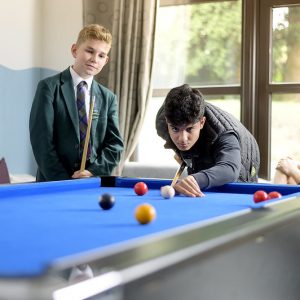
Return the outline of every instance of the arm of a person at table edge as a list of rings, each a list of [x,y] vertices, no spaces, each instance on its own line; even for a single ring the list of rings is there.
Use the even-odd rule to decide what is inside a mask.
[[[57,154],[56,147],[54,140],[54,109],[53,105],[54,97],[54,91],[46,81],[41,81],[38,85],[31,109],[29,125],[30,129],[30,139],[33,151],[38,167],[40,173],[41,173],[45,180],[49,181],[54,180],[60,180],[69,179],[70,177],[67,171],[61,162]]]
[[[176,186],[176,190],[181,193],[191,196],[201,196],[203,195],[202,191],[205,189],[216,186],[220,186],[227,183],[231,182],[235,182],[239,177],[241,166],[241,152],[239,143],[237,137],[233,134],[229,133],[221,136],[215,143],[213,151],[214,153],[215,165],[210,168],[191,174],[177,183]],[[195,192],[195,188],[191,188],[188,193],[186,187],[184,188],[185,185],[193,185],[196,181],[200,190],[200,194],[195,193],[190,193],[193,189]],[[195,178],[195,182],[194,181],[191,177]]]
[[[295,183],[299,185],[300,183],[300,172],[299,168],[298,170],[295,169],[294,171],[293,169],[290,176],[294,179]]]
[[[295,182],[296,184],[300,184],[300,166],[299,162],[289,157],[288,157],[280,160],[276,168],[278,170],[284,174],[288,177],[292,178]]]
[[[297,166],[297,168],[293,169],[292,172],[292,176],[297,184],[300,184],[300,164],[298,161]]]
[[[111,173],[120,161],[121,155],[123,148],[123,141],[120,134],[119,129],[118,109],[117,100],[116,96],[112,94],[111,98],[111,102],[108,108],[107,117],[107,124],[103,124],[106,128],[105,137],[103,141],[97,140],[97,131],[95,135],[95,139],[93,142],[93,147],[96,148],[97,156],[95,160],[88,166],[87,170],[91,172],[94,176],[107,175],[111,175]],[[102,124],[97,124],[97,130],[104,130]]]

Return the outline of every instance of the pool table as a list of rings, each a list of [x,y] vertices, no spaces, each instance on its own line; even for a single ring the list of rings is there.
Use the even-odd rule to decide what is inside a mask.
[[[42,183],[35,183],[0,186],[0,299],[76,299],[137,300],[170,299],[174,300],[197,299],[298,299],[300,294],[300,186],[231,183],[223,186],[206,190],[204,198],[193,198],[177,195],[171,199],[164,199],[160,194],[160,187],[172,183],[166,179],[124,178],[118,176]],[[140,225],[134,217],[135,208],[142,203],[149,203],[156,208],[157,216],[152,223]],[[279,191],[284,197],[256,204],[253,200],[253,193],[258,190]],[[107,192],[116,198],[115,206],[110,211],[99,208],[99,197]],[[149,191],[143,196],[136,195],[133,186],[141,180],[148,185]]]

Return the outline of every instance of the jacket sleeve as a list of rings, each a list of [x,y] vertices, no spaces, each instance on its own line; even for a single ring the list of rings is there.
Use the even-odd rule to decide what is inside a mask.
[[[237,181],[238,180],[241,167],[241,152],[239,143],[237,137],[232,133],[228,133],[223,135],[215,142],[214,149],[214,153],[215,165],[210,168],[191,175],[195,178],[198,184],[201,189],[205,189],[210,188],[216,186],[220,186],[224,184]]]
[[[107,175],[111,175],[112,171],[116,167],[120,160],[123,147],[123,141],[119,129],[118,108],[117,101],[117,97],[113,94],[111,103],[108,109],[107,118],[107,124],[104,141],[101,146],[101,149],[97,149],[97,157],[95,161],[87,168],[92,174],[96,176]]]
[[[54,124],[54,110],[53,106],[54,92],[47,83],[45,80],[39,83],[36,91],[31,110],[29,123],[30,139],[33,151],[38,167],[39,171],[43,176],[46,181],[70,179],[66,170],[60,161],[57,154],[53,136]]]

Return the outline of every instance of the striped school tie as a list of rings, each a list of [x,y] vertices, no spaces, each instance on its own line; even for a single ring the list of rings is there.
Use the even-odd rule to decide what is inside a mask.
[[[87,84],[85,81],[81,81],[77,86],[77,105],[79,121],[80,137],[80,158],[82,157],[84,146],[86,135],[88,122],[87,121],[87,116],[85,104],[85,97],[87,90]],[[91,157],[90,156],[90,142],[89,144],[87,154],[87,158]]]

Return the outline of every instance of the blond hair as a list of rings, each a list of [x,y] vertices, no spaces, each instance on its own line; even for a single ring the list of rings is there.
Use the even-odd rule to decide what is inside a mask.
[[[77,46],[81,44],[87,40],[92,39],[106,42],[108,44],[111,46],[112,40],[112,36],[109,30],[103,26],[98,24],[91,24],[86,26],[79,32],[76,44],[77,44]]]

